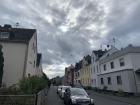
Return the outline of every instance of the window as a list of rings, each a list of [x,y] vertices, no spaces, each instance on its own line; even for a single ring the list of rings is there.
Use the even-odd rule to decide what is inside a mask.
[[[34,51],[35,54],[35,46],[34,42],[32,48]]]
[[[35,67],[35,60],[34,62],[34,69]]]
[[[111,85],[111,77],[106,78],[108,79],[108,84]]]
[[[120,85],[122,84],[122,81],[121,76],[117,76],[117,84]]]
[[[106,71],[106,64],[104,64],[104,71]]]
[[[93,79],[91,79],[91,83],[93,83]]]
[[[112,70],[114,67],[114,62],[112,62],[110,64]]]
[[[120,61],[120,66],[125,66],[124,58],[122,58],[118,61]]]
[[[96,87],[96,79],[94,79],[94,84]]]
[[[80,75],[78,71],[78,77]]]
[[[1,32],[0,34],[0,38],[5,39],[9,38],[9,32]]]
[[[94,71],[93,71],[95,75],[96,70],[95,72],[95,66],[94,68]]]
[[[99,70],[97,65],[97,73],[99,73]]]
[[[94,61],[94,56],[93,58],[93,63]]]
[[[101,84],[104,84],[104,81],[102,77],[101,80]]]

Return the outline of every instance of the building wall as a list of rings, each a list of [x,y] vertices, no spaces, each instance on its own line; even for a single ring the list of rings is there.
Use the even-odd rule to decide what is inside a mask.
[[[80,72],[80,80],[83,86],[91,86],[91,82],[90,77],[91,79],[90,75],[91,71],[91,65],[89,65],[82,67],[82,68]]]
[[[27,55],[25,55],[27,47],[27,45],[23,43],[17,43],[19,44],[15,43],[5,42],[0,42],[0,43],[3,47],[2,52],[3,50],[4,62],[4,66],[3,71],[4,69],[3,77],[3,81],[2,79],[3,84],[7,86],[8,87],[12,85],[17,83],[17,82],[23,78],[24,65],[25,61],[25,56]]]
[[[105,85],[106,87],[107,85],[107,89],[110,90],[116,91],[121,90],[125,91],[126,92],[136,92],[136,86],[134,80],[133,70],[125,70],[123,71],[118,71],[105,74],[99,75],[98,78],[99,84],[99,88],[103,89]],[[122,84],[117,84],[117,76],[121,76]],[[110,77],[111,79],[111,84],[108,84],[108,79],[106,78]],[[101,84],[101,78],[103,78],[104,82],[104,84]]]
[[[92,66],[91,64],[91,77],[90,75],[91,79],[91,86],[94,87],[99,87],[98,84],[98,78],[97,74],[100,73],[99,62],[100,61],[96,61],[97,58],[94,53],[92,53],[91,60],[92,64],[91,62]]]
[[[79,84],[80,78],[80,70],[76,71],[74,73],[74,84],[77,85]]]
[[[72,65],[67,68],[65,68],[65,85],[74,85],[74,66]]]
[[[127,55],[122,56],[112,60],[108,62],[106,62],[102,64],[100,64],[101,74],[112,72],[120,70],[129,69],[133,69],[133,66],[131,61],[131,57],[127,54]],[[122,66],[121,68],[119,60],[119,59],[123,58],[124,58],[125,64],[125,66]],[[110,63],[113,62],[114,62],[114,69],[111,69]],[[108,70],[104,70],[104,66],[106,63],[106,69]]]
[[[103,74],[106,79],[107,77],[105,76],[109,76],[115,79],[116,75],[121,75],[122,77],[122,81],[124,81],[122,86],[118,86],[114,84],[112,85],[108,85],[106,84],[109,90],[113,90],[118,91],[116,90],[121,89],[127,92],[140,92],[140,73],[138,73],[134,72],[140,68],[139,58],[140,60],[140,54],[138,53],[129,53],[127,54],[122,56],[114,59],[110,61],[102,64],[100,64],[101,72],[102,76]],[[119,59],[123,58],[124,58],[125,65],[121,67],[120,64],[120,63]],[[111,67],[110,62],[114,61],[112,62],[114,62],[114,69],[111,69]],[[104,64],[106,64],[106,68],[108,69],[104,70]],[[112,79],[112,83],[115,83],[114,79]],[[101,85],[100,88],[103,88]],[[120,74],[117,73],[119,72]],[[132,71],[129,71],[130,70]],[[100,77],[101,79],[101,76]]]
[[[26,73],[24,74],[28,77],[29,75],[33,76],[31,75],[37,75],[36,72],[37,74],[36,69],[37,55],[37,34],[35,33],[31,39],[28,46],[27,60],[26,69]]]
[[[43,75],[42,65],[40,64],[36,69],[36,74],[38,77],[42,77]]]
[[[131,57],[132,63],[134,70],[134,74],[136,82],[136,87],[137,85],[136,89],[137,87],[137,92],[140,92],[140,53],[133,53],[129,54]]]

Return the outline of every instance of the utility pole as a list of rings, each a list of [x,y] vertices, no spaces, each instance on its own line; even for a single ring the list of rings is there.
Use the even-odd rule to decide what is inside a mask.
[[[113,42],[115,48],[116,41],[115,37],[114,39],[113,37]]]

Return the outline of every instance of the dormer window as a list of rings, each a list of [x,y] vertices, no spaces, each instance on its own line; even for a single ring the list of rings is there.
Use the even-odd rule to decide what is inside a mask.
[[[10,35],[9,32],[0,32],[0,38],[3,39],[8,39]]]

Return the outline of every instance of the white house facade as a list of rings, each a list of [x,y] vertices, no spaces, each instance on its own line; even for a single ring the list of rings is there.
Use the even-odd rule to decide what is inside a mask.
[[[97,51],[92,51],[91,58],[91,63],[92,61],[91,68],[91,79],[90,77],[91,81],[91,87],[99,87],[99,85],[98,82],[99,84],[98,79],[98,75],[100,72],[99,62],[99,58],[102,57],[105,52],[106,51],[99,50],[95,50]]]
[[[130,46],[128,47],[127,47],[118,51],[116,51],[109,55],[105,56],[101,59],[99,60],[100,66],[100,74],[98,75],[99,87],[99,88],[104,89],[102,88],[107,87],[108,90],[111,90],[116,91],[121,90],[125,92],[134,93],[139,93],[140,91],[140,57],[140,47],[136,47]]]
[[[36,71],[37,53],[37,34],[35,29],[29,29],[17,28],[13,28],[9,25],[5,25],[4,27],[0,27],[0,45],[2,45],[2,50],[4,58],[4,65],[3,72],[2,85],[8,87],[14,84],[18,83],[18,81],[25,77],[29,76],[30,75],[36,75]]]

